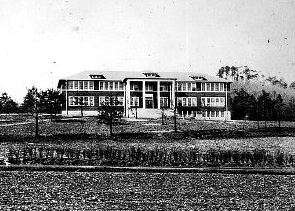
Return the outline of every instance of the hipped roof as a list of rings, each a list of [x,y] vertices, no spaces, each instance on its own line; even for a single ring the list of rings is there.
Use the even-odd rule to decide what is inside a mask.
[[[225,79],[219,78],[215,76],[211,76],[207,74],[194,72],[164,72],[142,71],[143,72],[136,71],[83,71],[78,73],[59,80],[59,82],[58,86],[59,88],[63,81],[69,80],[108,80],[123,81],[126,79],[141,79],[154,78],[152,77],[146,77],[144,73],[157,73],[159,77],[154,77],[157,79],[173,79],[177,81],[196,81],[191,77],[193,76],[202,77],[206,80],[199,80],[197,81],[217,82],[232,82]],[[102,75],[106,78],[104,79],[92,79],[90,75]]]

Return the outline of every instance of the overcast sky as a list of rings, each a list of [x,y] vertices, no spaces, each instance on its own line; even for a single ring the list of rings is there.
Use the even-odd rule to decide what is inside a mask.
[[[193,71],[215,75],[221,66],[230,65],[239,66],[246,65],[253,69],[279,77],[283,77],[289,82],[295,80],[295,2],[291,0],[181,0],[168,1],[164,0],[120,0],[116,1],[108,0],[69,0],[63,1],[51,0],[0,0],[0,93],[7,92],[14,100],[21,102],[28,88],[35,86],[42,89],[51,88],[56,88],[59,79],[86,70],[117,70],[140,71],[146,70],[161,71]]]

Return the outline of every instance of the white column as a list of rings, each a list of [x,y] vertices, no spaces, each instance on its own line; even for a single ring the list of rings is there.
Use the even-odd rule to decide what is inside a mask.
[[[158,105],[158,109],[160,109],[160,81],[157,81],[157,97]]]
[[[174,79],[172,82],[172,86],[170,91],[171,93],[171,100],[170,98],[171,102],[170,104],[172,109],[173,108],[175,107],[177,102],[175,102],[175,83],[176,83]]]
[[[66,84],[66,89],[65,87],[66,95],[65,93],[66,99],[66,115],[68,115],[68,91],[67,93],[68,89],[68,84],[66,80],[65,86]]]
[[[225,102],[225,120],[228,120],[228,104],[227,106],[228,102],[226,101],[228,101],[227,97],[228,98],[227,94],[228,96],[227,87],[227,83],[225,83],[225,95],[226,93]]]
[[[147,108],[146,107],[145,102],[145,93],[146,95],[145,86],[145,80],[143,80],[142,94],[143,105],[143,109]]]
[[[126,106],[127,112],[130,107],[130,82],[128,79],[126,82]]]

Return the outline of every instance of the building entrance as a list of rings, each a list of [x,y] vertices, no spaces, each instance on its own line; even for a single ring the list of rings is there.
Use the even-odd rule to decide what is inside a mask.
[[[152,94],[151,96],[146,96],[145,98],[145,102],[146,108],[154,108],[154,102]]]

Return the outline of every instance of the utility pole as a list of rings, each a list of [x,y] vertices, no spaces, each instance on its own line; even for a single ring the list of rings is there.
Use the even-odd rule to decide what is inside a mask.
[[[176,92],[175,94],[175,98],[174,103],[175,101],[174,105],[175,103],[174,108],[174,129],[176,134],[177,130],[177,101]]]
[[[39,135],[38,126],[38,101],[36,96],[35,103],[35,111],[36,109],[35,114],[35,119],[36,123],[35,128],[35,136],[37,139]]]
[[[225,102],[225,121],[227,121],[228,117],[228,94],[227,81],[225,84],[225,93],[226,91],[225,95],[226,93]]]

